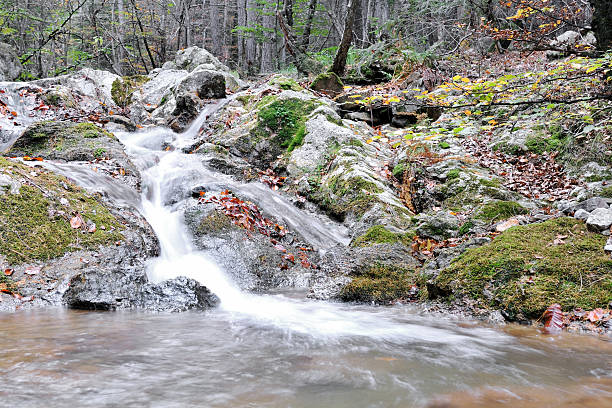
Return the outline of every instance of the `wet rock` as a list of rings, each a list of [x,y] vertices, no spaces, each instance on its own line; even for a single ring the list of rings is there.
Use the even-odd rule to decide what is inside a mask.
[[[135,186],[139,184],[139,172],[125,153],[121,144],[114,135],[92,123],[78,123],[63,121],[45,121],[29,126],[23,134],[15,141],[6,154],[10,156],[20,156],[41,157],[47,160],[78,161],[86,161],[90,162],[100,160],[106,163],[117,174],[122,174],[130,178],[129,183]]]
[[[4,43],[0,43],[0,81],[12,81],[18,78],[21,73],[23,68],[16,53],[11,45]]]
[[[597,232],[608,230],[612,224],[612,210],[606,207],[607,208],[597,208],[592,211],[586,221],[587,227],[591,230]]]
[[[180,277],[165,281],[158,284],[150,284],[143,285],[137,293],[137,299],[135,303],[138,307],[148,310],[178,312],[193,309],[206,309],[214,307],[218,305],[219,301],[218,297],[210,292],[206,287],[201,285],[195,280],[184,277]]]
[[[198,97],[190,93],[185,92],[176,96],[176,105],[171,115],[167,120],[167,125],[176,132],[180,132],[186,129],[189,125],[197,116],[201,106],[201,102]]]
[[[20,184],[20,189],[6,190],[0,202],[0,228],[3,232],[0,236],[0,266],[14,269],[13,276],[20,294],[29,301],[23,305],[3,302],[3,309],[24,308],[63,304],[65,292],[71,288],[71,282],[78,287],[74,277],[101,273],[99,288],[90,287],[88,298],[74,298],[74,303],[89,302],[97,308],[109,308],[124,296],[113,285],[146,281],[144,273],[147,259],[158,254],[159,249],[156,237],[147,222],[133,209],[119,205],[114,199],[90,195],[65,178],[40,167],[29,167],[14,161],[0,158],[0,175]],[[19,247],[36,241],[36,247]],[[12,220],[8,224],[1,220]]]

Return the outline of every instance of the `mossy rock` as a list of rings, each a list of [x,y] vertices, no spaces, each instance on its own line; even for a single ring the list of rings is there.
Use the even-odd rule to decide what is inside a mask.
[[[412,240],[413,235],[409,234],[397,233],[390,231],[382,225],[376,225],[371,227],[362,235],[356,238],[351,244],[351,246],[358,247],[365,247],[377,244],[391,244],[400,243],[409,246]]]
[[[338,95],[343,92],[344,88],[344,84],[340,78],[336,74],[332,72],[328,72],[317,75],[310,85],[310,89],[328,94],[334,97]]]
[[[254,107],[258,114],[257,122],[250,132],[241,137],[235,145],[239,155],[246,156],[248,161],[260,168],[266,168],[281,155],[292,151],[303,143],[306,132],[305,124],[309,114],[317,107],[317,102],[313,100],[304,100],[297,98],[280,99],[275,95],[267,95],[258,102]]]
[[[358,272],[353,275],[353,280],[342,289],[339,295],[340,299],[347,302],[372,302],[380,304],[387,304],[395,301],[409,298],[414,295],[414,289],[417,279],[414,271],[402,268],[398,268],[382,264],[375,264]]]
[[[325,179],[323,183],[319,184],[317,190],[312,191],[309,195],[309,199],[317,204],[329,215],[342,221],[348,214],[352,214],[359,218],[369,210],[372,206],[378,202],[377,194],[382,193],[383,190],[375,183],[360,177],[331,176]]]
[[[38,156],[47,159],[61,159],[69,161],[81,160],[86,161],[93,160],[100,157],[100,152],[109,153],[113,156],[128,160],[120,144],[114,135],[92,123],[78,123],[63,121],[47,121],[37,123],[28,127],[24,133],[20,136],[6,153],[10,156]]]
[[[518,203],[513,201],[493,201],[484,205],[480,210],[476,216],[476,218],[489,222],[499,221],[510,217],[529,213],[529,210]]]
[[[559,303],[565,311],[578,307],[588,309],[607,306],[612,299],[612,259],[603,250],[607,237],[588,231],[583,222],[570,218],[558,218],[541,223],[510,228],[488,244],[468,250],[458,258],[436,278],[435,285],[447,293],[451,293],[457,297],[464,296],[477,300],[481,306],[502,309],[514,318],[537,318],[551,303]],[[560,242],[555,240],[565,236]]]
[[[22,183],[18,194],[13,194],[9,191],[4,191],[0,198],[0,254],[4,255],[9,263],[13,265],[40,260],[48,260],[79,249],[93,249],[101,245],[108,245],[123,239],[121,231],[125,228],[109,211],[94,198],[64,178],[47,171],[38,171],[36,176],[32,176],[32,168],[0,157],[0,172]],[[92,233],[79,229],[72,229],[69,221],[73,215],[78,213],[86,223],[95,223],[97,229]]]
[[[120,107],[124,108],[131,103],[133,93],[141,86],[151,80],[148,76],[140,75],[136,75],[132,76],[127,76],[122,78],[118,78],[113,81],[111,89],[111,96],[114,102]]]
[[[274,77],[267,83],[278,88],[282,90],[290,90],[294,91],[299,92],[304,90],[294,79],[279,75]]]

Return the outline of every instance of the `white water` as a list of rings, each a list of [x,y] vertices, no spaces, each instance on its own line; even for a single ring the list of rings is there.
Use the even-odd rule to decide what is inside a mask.
[[[151,281],[158,282],[184,275],[196,280],[207,287],[220,298],[222,310],[230,313],[233,319],[247,319],[258,324],[275,327],[291,332],[325,337],[358,336],[385,339],[396,339],[444,343],[450,345],[462,345],[463,352],[478,354],[477,348],[468,347],[475,342],[504,343],[507,337],[490,329],[471,329],[469,333],[457,329],[449,330],[431,326],[397,321],[383,308],[366,311],[350,311],[342,304],[291,299],[280,295],[256,295],[242,292],[227,275],[203,253],[196,250],[182,221],[181,208],[170,197],[177,188],[191,188],[199,183],[232,183],[228,178],[203,167],[197,155],[182,154],[179,149],[168,151],[160,149],[163,143],[171,143],[177,147],[189,145],[194,140],[203,121],[215,107],[213,106],[201,114],[192,127],[182,134],[175,134],[168,129],[156,128],[133,134],[126,133],[117,135],[126,146],[127,152],[141,169],[143,178],[142,212],[154,229],[161,243],[161,256],[151,262],[147,273]],[[313,238],[314,243],[327,242],[331,239],[346,244],[346,237],[340,236],[318,220],[294,208],[289,215],[307,221],[315,232],[311,236],[321,235],[321,239]],[[275,196],[273,201],[282,202],[280,196],[268,189],[261,192],[261,196]],[[254,196],[259,190],[251,186],[239,189]],[[287,214],[289,204],[284,202],[278,213]],[[299,232],[308,237],[310,231],[305,227]]]

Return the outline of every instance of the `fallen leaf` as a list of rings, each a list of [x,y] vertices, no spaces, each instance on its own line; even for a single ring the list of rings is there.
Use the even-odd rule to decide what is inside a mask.
[[[563,317],[563,313],[559,304],[551,304],[543,314],[541,318],[544,324],[544,332],[551,334],[555,334],[560,332],[564,326]]]
[[[600,308],[596,308],[588,313],[587,315],[587,319],[592,322],[596,322],[602,319],[602,318],[604,314],[604,310]]]
[[[9,276],[13,275],[14,271],[13,269],[9,268],[8,268],[4,270],[4,274],[7,276]]]
[[[70,221],[70,224],[71,228],[76,229],[81,228],[81,227],[83,224],[83,219],[79,216],[81,215],[77,215],[73,217],[72,217]]]

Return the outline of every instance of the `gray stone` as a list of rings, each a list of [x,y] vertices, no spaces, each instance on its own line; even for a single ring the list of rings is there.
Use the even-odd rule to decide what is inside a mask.
[[[196,70],[185,77],[176,87],[173,92],[175,95],[187,92],[195,92],[200,99],[217,99],[226,97],[225,82],[225,77],[220,73],[216,71],[206,70]]]
[[[612,224],[612,210],[606,207],[607,208],[597,208],[591,212],[586,222],[588,228],[593,231],[600,232],[610,228]]]
[[[586,211],[591,212],[596,209],[601,208],[606,209],[609,207],[609,203],[604,199],[600,197],[592,197],[573,206],[567,207],[564,211],[567,215],[577,211],[581,209]]]
[[[586,220],[589,218],[590,214],[589,212],[583,209],[578,209],[574,214],[574,218],[587,221]]]
[[[604,248],[604,250],[608,252],[612,252],[612,237],[609,237]]]
[[[12,81],[18,78],[21,73],[23,69],[18,57],[16,53],[10,45],[5,43],[0,43],[0,81]]]
[[[210,64],[215,67],[216,70],[229,72],[229,68],[220,62],[216,57],[206,50],[195,46],[193,46],[177,52],[175,60],[173,64],[168,64],[168,67],[176,67],[190,71],[194,70],[199,66],[203,64]],[[165,65],[161,68],[164,69]]]

